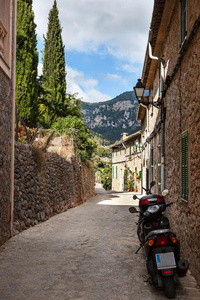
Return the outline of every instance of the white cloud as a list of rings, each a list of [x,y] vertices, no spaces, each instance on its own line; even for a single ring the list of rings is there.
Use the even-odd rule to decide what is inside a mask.
[[[90,78],[86,78],[85,74],[84,73],[72,68],[68,66],[66,66],[67,76],[67,92],[71,94],[78,93],[78,97],[83,99],[82,100],[85,102],[98,102],[106,100],[110,100],[111,98],[110,96],[102,93],[98,91],[98,81]]]
[[[133,63],[137,61],[143,63],[144,56],[146,48],[147,38],[153,4],[154,0],[108,0],[91,0],[77,1],[71,0],[65,1],[61,0],[57,0],[59,12],[59,16],[63,30],[62,35],[66,50],[74,50],[89,53],[93,52],[100,53],[103,45],[104,51],[106,51],[119,59],[126,59]],[[49,10],[52,8],[53,0],[45,1],[37,0],[33,0],[33,7],[35,14],[35,21],[38,26],[36,30],[41,39],[44,33],[46,36]]]
[[[106,74],[105,77],[112,80],[121,80],[121,76],[116,74]]]
[[[140,68],[135,66],[136,65],[130,64],[123,64],[125,65],[121,65],[120,68],[120,69],[129,73],[138,73],[140,70]]]

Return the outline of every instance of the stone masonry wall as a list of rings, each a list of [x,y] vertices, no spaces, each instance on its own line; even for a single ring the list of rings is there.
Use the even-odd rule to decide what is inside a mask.
[[[166,181],[165,187],[169,189],[170,193],[167,200],[175,203],[168,211],[171,227],[176,233],[181,243],[181,254],[190,262],[190,269],[197,280],[200,284],[200,212],[200,141],[200,113],[199,109],[200,89],[200,70],[199,66],[200,58],[200,27],[196,33],[180,65],[166,94],[166,102],[167,106],[166,113],[166,123],[165,121],[166,130],[165,139],[166,151],[165,155],[166,159],[165,173]],[[169,61],[169,65],[168,74],[171,74],[175,65],[180,50],[178,42],[179,38],[177,30],[173,30],[178,26],[178,1],[171,21],[171,26],[169,30],[169,35],[164,50],[166,61]],[[188,130],[189,138],[188,136],[189,148],[188,160],[189,168],[189,190],[188,203],[181,198],[181,134]],[[200,12],[200,4],[198,0],[198,5],[189,8],[190,24],[190,31],[196,19],[192,17],[196,11]]]
[[[27,145],[16,143],[15,148],[15,179],[14,212],[14,234],[18,233],[23,230],[28,228],[48,219],[55,214],[63,212],[70,208],[78,205],[95,194],[94,187],[94,177],[93,168],[90,163],[86,164],[82,163],[76,156],[63,157],[55,153],[47,153],[43,154],[42,151],[29,145]]]
[[[11,85],[12,83],[10,79],[5,75],[0,68],[0,133],[1,131],[0,138],[0,245],[4,243],[5,241],[9,239],[10,235],[10,210],[11,188],[11,143],[12,125],[11,121],[12,111],[12,96]]]

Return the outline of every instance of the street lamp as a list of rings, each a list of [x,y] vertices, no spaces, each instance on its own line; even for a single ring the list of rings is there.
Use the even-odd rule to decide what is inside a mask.
[[[134,88],[135,94],[138,100],[138,103],[143,105],[148,106],[150,104],[156,107],[156,108],[160,108],[161,104],[161,102],[160,97],[157,102],[150,101],[146,101],[142,100],[143,98],[143,96],[145,88],[142,82],[141,83],[141,79],[138,79],[138,81],[135,87]]]
[[[135,87],[134,88],[135,94],[138,99],[144,98],[143,97],[143,96],[145,88],[141,81],[141,79],[138,79],[138,81]]]

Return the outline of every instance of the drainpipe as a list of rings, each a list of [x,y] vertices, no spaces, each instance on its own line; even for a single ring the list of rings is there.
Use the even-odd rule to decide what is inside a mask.
[[[143,155],[145,159],[145,175],[144,175],[146,180],[144,181],[146,182],[145,187],[147,190],[149,187],[149,183],[147,183],[147,164],[146,162],[149,158],[149,150],[148,152],[149,147],[149,143],[147,141],[147,149],[144,150],[144,154],[143,152],[141,159],[142,158],[143,161]],[[149,120],[148,107],[145,105],[141,103],[139,104],[146,109],[147,123],[146,127],[147,129],[147,137],[146,135],[147,139],[149,135]],[[145,178],[142,178],[142,182],[143,180]]]
[[[161,110],[161,191],[165,190],[164,189],[165,178],[164,175],[165,157],[165,121],[164,123],[165,118],[165,114],[164,109],[165,109],[164,104],[164,100],[162,99],[162,95],[164,88],[164,67],[162,58],[157,57],[152,55],[152,50],[150,42],[148,43],[149,47],[149,57],[154,60],[158,60],[160,61],[161,71]]]

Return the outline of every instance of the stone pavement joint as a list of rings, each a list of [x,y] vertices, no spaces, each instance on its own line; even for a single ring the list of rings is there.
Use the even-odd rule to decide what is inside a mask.
[[[130,205],[137,205],[137,202],[133,202],[131,193],[118,193],[106,192],[101,189],[97,189],[98,194],[83,204],[53,217],[47,221],[29,229],[15,236],[0,248],[0,300],[7,300],[124,300],[135,300],[150,299],[155,300],[166,299],[162,290],[156,289],[144,281],[144,276],[148,276],[146,270],[144,253],[142,249],[136,256],[135,252],[139,244],[137,239],[135,222],[138,216],[129,213],[128,209]],[[200,299],[200,293],[196,286],[196,280],[188,273],[186,277],[178,279],[176,299]]]

